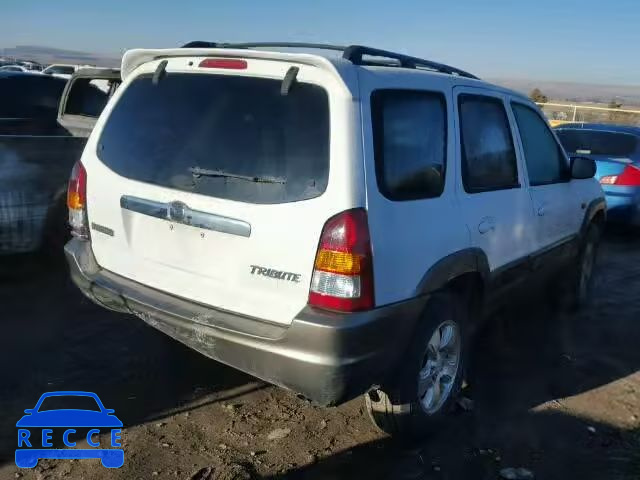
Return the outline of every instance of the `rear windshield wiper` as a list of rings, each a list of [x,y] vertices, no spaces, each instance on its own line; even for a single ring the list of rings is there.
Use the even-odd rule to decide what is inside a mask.
[[[282,177],[268,176],[255,176],[243,175],[225,172],[221,170],[215,170],[198,167],[189,167],[188,169],[195,178],[198,178],[202,176],[211,177],[232,178],[244,180],[257,183],[286,184],[286,179]]]

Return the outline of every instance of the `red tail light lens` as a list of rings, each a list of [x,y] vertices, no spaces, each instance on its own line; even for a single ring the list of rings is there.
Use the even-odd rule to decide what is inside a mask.
[[[86,196],[87,174],[85,168],[80,162],[76,162],[72,170],[68,185],[67,200],[67,204],[69,211],[69,222],[71,229],[73,235],[82,238],[88,238],[88,232],[86,212]]]
[[[601,178],[600,183],[604,185],[629,186],[640,186],[640,168],[628,164],[620,175],[616,175],[606,176]]]
[[[221,59],[209,58],[201,61],[198,67],[207,68],[213,68],[228,69],[243,70],[247,69],[247,61],[239,59]]]
[[[362,209],[354,209],[340,213],[327,221],[322,232],[316,257],[309,295],[309,304],[314,307],[347,312],[351,312],[371,309],[375,306],[374,295],[372,255],[366,210]]]

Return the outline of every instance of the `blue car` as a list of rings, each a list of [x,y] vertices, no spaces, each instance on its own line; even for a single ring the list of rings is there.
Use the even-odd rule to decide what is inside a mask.
[[[120,468],[124,462],[124,453],[122,448],[101,448],[98,435],[110,429],[111,447],[120,447],[119,438],[123,423],[113,414],[114,410],[105,408],[98,396],[93,392],[71,391],[48,392],[41,396],[34,408],[25,410],[26,414],[15,424],[18,428],[18,448],[15,452],[15,461],[17,466],[23,468],[33,468],[39,460],[44,458],[63,459],[99,458],[104,466],[110,468]],[[75,448],[76,442],[71,440],[71,435],[77,433],[74,427],[81,428],[91,428],[86,435],[87,442],[92,448]],[[67,448],[52,448],[53,428],[65,427],[62,438]],[[79,399],[84,402],[83,408],[51,408],[51,404],[70,403],[77,404]]]
[[[640,226],[640,127],[604,124],[565,124],[556,128],[555,130],[568,155],[588,157],[596,161],[597,169],[596,177],[600,182],[605,193],[607,204],[607,216],[610,221],[635,226]]]

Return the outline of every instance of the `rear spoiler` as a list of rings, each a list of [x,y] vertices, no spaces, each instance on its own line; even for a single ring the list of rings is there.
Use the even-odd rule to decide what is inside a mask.
[[[150,61],[180,57],[205,57],[214,56],[220,58],[235,58],[275,60],[312,66],[331,72],[342,80],[350,76],[346,71],[351,64],[343,59],[330,60],[322,56],[304,53],[293,53],[244,49],[216,48],[174,48],[170,49],[135,49],[126,51],[122,58],[121,73],[124,82],[137,67]]]

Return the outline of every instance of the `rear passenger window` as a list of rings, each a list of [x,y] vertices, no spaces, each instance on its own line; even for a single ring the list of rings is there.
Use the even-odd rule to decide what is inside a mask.
[[[465,189],[468,193],[473,193],[519,187],[518,179],[517,164],[514,146],[508,120],[503,102],[499,99],[491,97],[465,94],[458,96],[460,121],[462,160],[462,176]]]
[[[568,166],[560,146],[556,141],[547,124],[535,110],[520,103],[511,103],[522,142],[529,178],[529,182],[531,186],[550,184],[569,180]]]
[[[400,90],[377,90],[372,95],[372,112],[376,173],[379,191],[386,197],[392,200],[410,200],[437,197],[443,193],[446,156],[446,102],[443,94],[431,92]]]

